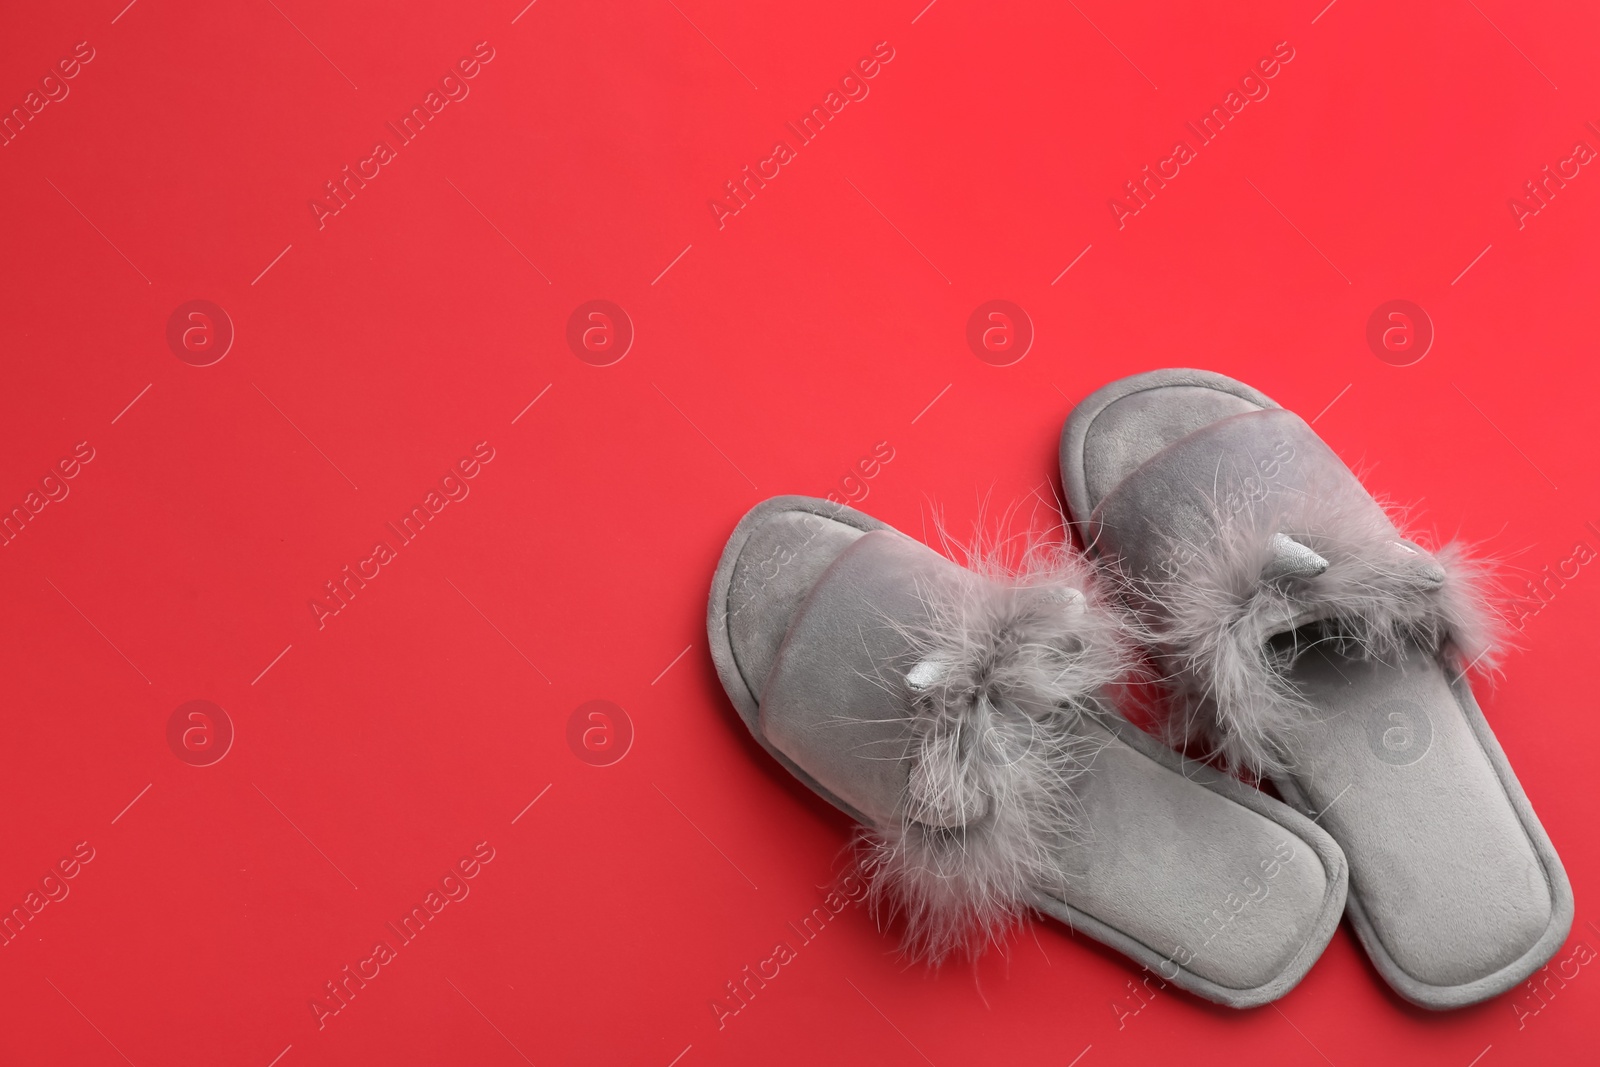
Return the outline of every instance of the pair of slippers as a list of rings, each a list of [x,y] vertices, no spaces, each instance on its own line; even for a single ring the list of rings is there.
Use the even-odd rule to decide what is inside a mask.
[[[762,502],[736,526],[715,574],[707,620],[713,657],[726,691],[755,738],[793,775],[862,825],[873,903],[904,918],[908,949],[934,960],[998,940],[1024,915],[1041,911],[1114,948],[1165,980],[1209,1000],[1243,1009],[1282,997],[1307,973],[1346,912],[1378,971],[1407,1001],[1436,1010],[1476,1003],[1518,985],[1562,945],[1574,916],[1571,890],[1561,864],[1466,683],[1467,668],[1492,656],[1480,569],[1453,544],[1433,554],[1408,539],[1306,422],[1247,385],[1207,371],[1161,370],[1114,382],[1085,399],[1067,418],[1059,450],[1067,503],[1090,563],[1064,549],[1034,551],[1026,568],[963,567],[867,515],[823,500],[790,496]],[[1125,720],[1108,695],[1128,677],[1136,644],[1168,694],[1168,741],[1208,752],[1198,763]],[[1269,779],[1282,803],[1228,771]]]

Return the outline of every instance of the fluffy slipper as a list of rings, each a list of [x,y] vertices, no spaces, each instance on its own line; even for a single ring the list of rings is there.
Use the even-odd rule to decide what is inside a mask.
[[[1068,418],[1061,441],[1061,466],[1070,510],[1091,553],[1118,588],[1171,692],[1173,741],[1206,744],[1224,763],[1269,777],[1287,800],[1316,818],[1343,848],[1351,866],[1348,911],[1357,934],[1382,975],[1406,999],[1434,1010],[1467,1005],[1509,990],[1546,961],[1565,939],[1574,914],[1570,886],[1558,858],[1475,701],[1464,674],[1471,664],[1493,662],[1492,634],[1478,565],[1456,544],[1431,553],[1406,536],[1306,422],[1246,385],[1207,371],[1161,370],[1114,382],[1084,400]]]
[[[722,683],[750,731],[782,766],[861,825],[876,915],[904,921],[906,950],[935,962],[957,951],[975,954],[1031,911],[1044,912],[1122,952],[1163,979],[1218,1003],[1247,1008],[1282,996],[1304,975],[1330,939],[1343,905],[1347,873],[1341,852],[1321,829],[1287,806],[1166,748],[1115,714],[1100,694],[1128,670],[1118,621],[1097,600],[1076,560],[1058,552],[1020,574],[969,570],[862,513],[821,500],[781,496],[757,506],[737,525],[717,567],[707,615],[711,649]]]

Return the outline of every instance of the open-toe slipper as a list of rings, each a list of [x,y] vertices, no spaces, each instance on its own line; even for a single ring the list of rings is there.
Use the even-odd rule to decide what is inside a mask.
[[[1207,745],[1227,764],[1261,773],[1338,840],[1351,864],[1348,915],[1382,977],[1409,1001],[1435,1010],[1475,1003],[1513,987],[1547,960],[1564,941],[1573,918],[1573,898],[1562,865],[1481,712],[1464,674],[1493,653],[1480,566],[1454,543],[1432,554],[1402,534],[1390,517],[1305,421],[1244,384],[1211,372],[1173,369],[1140,374],[1108,385],[1079,403],[1066,422],[1059,453],[1069,508],[1091,555],[1118,586],[1172,692],[1174,738]]]
[[[751,733],[781,765],[864,828],[864,866],[879,915],[900,914],[911,954],[938,960],[955,950],[979,950],[1030,911],[1044,912],[1128,956],[1164,980],[1217,1003],[1246,1008],[1277,998],[1294,986],[1321,953],[1337,924],[1347,888],[1344,858],[1327,833],[1288,806],[1171,750],[1115,714],[1102,695],[1126,674],[1120,624],[1085,581],[1087,567],[1062,552],[1035,553],[1037,564],[1023,573],[966,568],[858,511],[809,497],[779,497],[758,505],[737,525],[717,567],[707,614],[712,655],[725,689]]]

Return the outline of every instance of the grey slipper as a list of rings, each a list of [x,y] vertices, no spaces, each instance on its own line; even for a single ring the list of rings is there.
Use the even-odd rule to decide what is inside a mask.
[[[1315,816],[1342,847],[1351,865],[1348,915],[1379,972],[1406,999],[1433,1010],[1467,1005],[1509,990],[1545,962],[1564,941],[1573,919],[1573,897],[1563,868],[1467,685],[1465,669],[1493,652],[1478,567],[1454,544],[1431,554],[1403,536],[1351,472],[1303,420],[1247,385],[1211,372],[1173,369],[1141,374],[1110,384],[1085,399],[1067,419],[1059,453],[1068,506],[1091,554],[1120,588],[1174,697],[1172,722],[1176,739],[1207,743],[1228,764],[1267,774],[1290,803]]]
[[[1038,553],[1038,565],[1023,574],[968,570],[858,511],[817,499],[781,496],[758,505],[736,526],[717,567],[707,614],[711,650],[724,687],[753,736],[792,774],[864,827],[865,862],[877,915],[902,914],[908,951],[935,961],[959,949],[976,952],[1031,910],[1042,911],[1120,951],[1165,980],[1213,1001],[1242,1009],[1283,996],[1306,973],[1336,929],[1347,886],[1344,858],[1327,833],[1285,805],[1168,749],[1114,713],[1099,694],[1127,670],[1119,624],[1085,583],[1085,567],[1064,553]]]

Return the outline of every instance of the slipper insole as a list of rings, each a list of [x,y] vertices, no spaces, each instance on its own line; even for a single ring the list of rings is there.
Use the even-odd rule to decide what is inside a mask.
[[[1174,772],[1085,719],[1083,733],[1104,743],[1076,790],[1086,819],[1083,841],[1066,852],[1066,868],[1071,879],[1065,903],[1131,936],[1159,954],[1220,985],[1239,990],[1263,985],[1284,971],[1314,933],[1328,890],[1328,877],[1315,851],[1293,831]]]
[[[1441,987],[1464,984],[1513,963],[1536,943],[1552,919],[1552,899],[1539,858],[1489,758],[1469,725],[1467,714],[1436,659],[1416,650],[1397,664],[1348,660],[1323,646],[1303,654],[1290,673],[1317,710],[1295,739],[1291,782],[1350,858],[1352,889],[1383,947],[1401,970],[1424,983]]]

